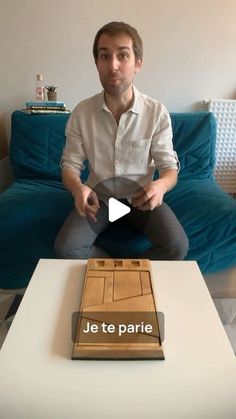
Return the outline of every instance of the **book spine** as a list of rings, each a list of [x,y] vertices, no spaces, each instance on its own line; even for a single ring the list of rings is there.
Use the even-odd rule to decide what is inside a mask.
[[[65,106],[65,103],[63,102],[47,101],[30,101],[25,103],[27,108],[30,107],[35,106],[40,107],[38,106],[43,107],[49,106],[58,107]]]
[[[33,114],[57,114],[70,113],[70,110],[64,109],[66,110],[57,110],[41,109],[37,109],[39,110],[33,109],[27,109],[28,113]]]
[[[64,106],[27,106],[27,109],[32,110],[62,110],[62,111],[66,110],[66,107]]]

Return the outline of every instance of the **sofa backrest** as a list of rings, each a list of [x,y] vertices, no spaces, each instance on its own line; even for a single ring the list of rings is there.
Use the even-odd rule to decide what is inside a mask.
[[[19,111],[15,111],[12,115],[10,153],[10,157],[15,175],[17,179],[21,178],[32,179],[46,179],[61,180],[60,160],[65,141],[65,128],[68,117],[68,114],[56,114],[32,115]]]
[[[207,178],[212,175],[214,169],[215,161],[216,126],[216,121],[213,113],[207,112],[196,112],[194,113],[175,113],[171,114],[173,133],[173,139],[174,147],[177,152],[181,167],[179,175],[179,179],[192,179],[190,178],[198,179]]]
[[[12,125],[10,149],[10,156],[16,178],[57,180],[61,180],[60,160],[65,141],[65,128],[69,114],[30,115],[20,111],[15,111],[12,115]],[[195,113],[172,113],[171,117],[173,129],[173,139],[174,147],[177,152],[181,166],[181,170],[179,175],[179,179],[202,178],[208,178],[212,173],[215,161],[215,150],[216,128],[215,118],[212,113],[200,112]],[[87,171],[83,175],[83,180],[87,177]]]

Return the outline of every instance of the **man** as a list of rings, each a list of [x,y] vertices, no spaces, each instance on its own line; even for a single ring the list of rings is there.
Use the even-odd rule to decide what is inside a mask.
[[[109,224],[107,203],[106,199],[101,199],[93,188],[101,182],[111,179],[111,184],[117,178],[125,178],[141,186],[133,192],[125,202],[131,206],[131,212],[125,218],[129,224],[145,233],[153,245],[142,257],[153,259],[183,259],[187,253],[188,241],[182,227],[171,210],[163,201],[165,193],[173,188],[177,182],[178,162],[176,154],[173,150],[171,124],[169,114],[162,104],[140,93],[133,85],[134,75],[140,71],[142,64],[143,50],[141,38],[134,27],[122,22],[112,22],[99,29],[94,41],[93,52],[95,62],[104,91],[80,103],[73,112],[67,124],[66,133],[67,138],[62,160],[62,173],[64,185],[73,195],[75,202],[75,208],[69,216],[58,235],[55,246],[58,257],[73,258],[105,257],[109,256],[93,245],[96,238]],[[86,184],[81,183],[80,176],[85,160],[89,161],[90,174]],[[154,181],[153,176],[156,167],[159,173],[159,179]],[[96,229],[90,227],[93,222]]]

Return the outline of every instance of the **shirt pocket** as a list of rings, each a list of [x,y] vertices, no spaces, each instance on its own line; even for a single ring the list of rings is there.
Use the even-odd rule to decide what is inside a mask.
[[[150,149],[151,147],[151,139],[147,138],[149,139],[141,139],[133,141],[131,141],[129,151],[129,165],[131,172],[133,169],[135,173],[146,173],[150,165],[151,161]]]

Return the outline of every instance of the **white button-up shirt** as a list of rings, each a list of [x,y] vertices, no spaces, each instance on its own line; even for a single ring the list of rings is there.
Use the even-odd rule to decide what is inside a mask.
[[[171,121],[166,108],[160,103],[141,93],[134,87],[134,99],[131,108],[121,115],[118,126],[112,114],[105,104],[103,92],[83,101],[76,106],[68,121],[66,129],[66,143],[62,158],[62,167],[71,169],[80,175],[84,167],[83,161],[88,159],[90,172],[87,184],[92,188],[100,182],[113,177],[124,177],[134,181],[143,187],[151,182],[156,167],[160,174],[169,169],[178,169],[178,159],[173,147]]]

